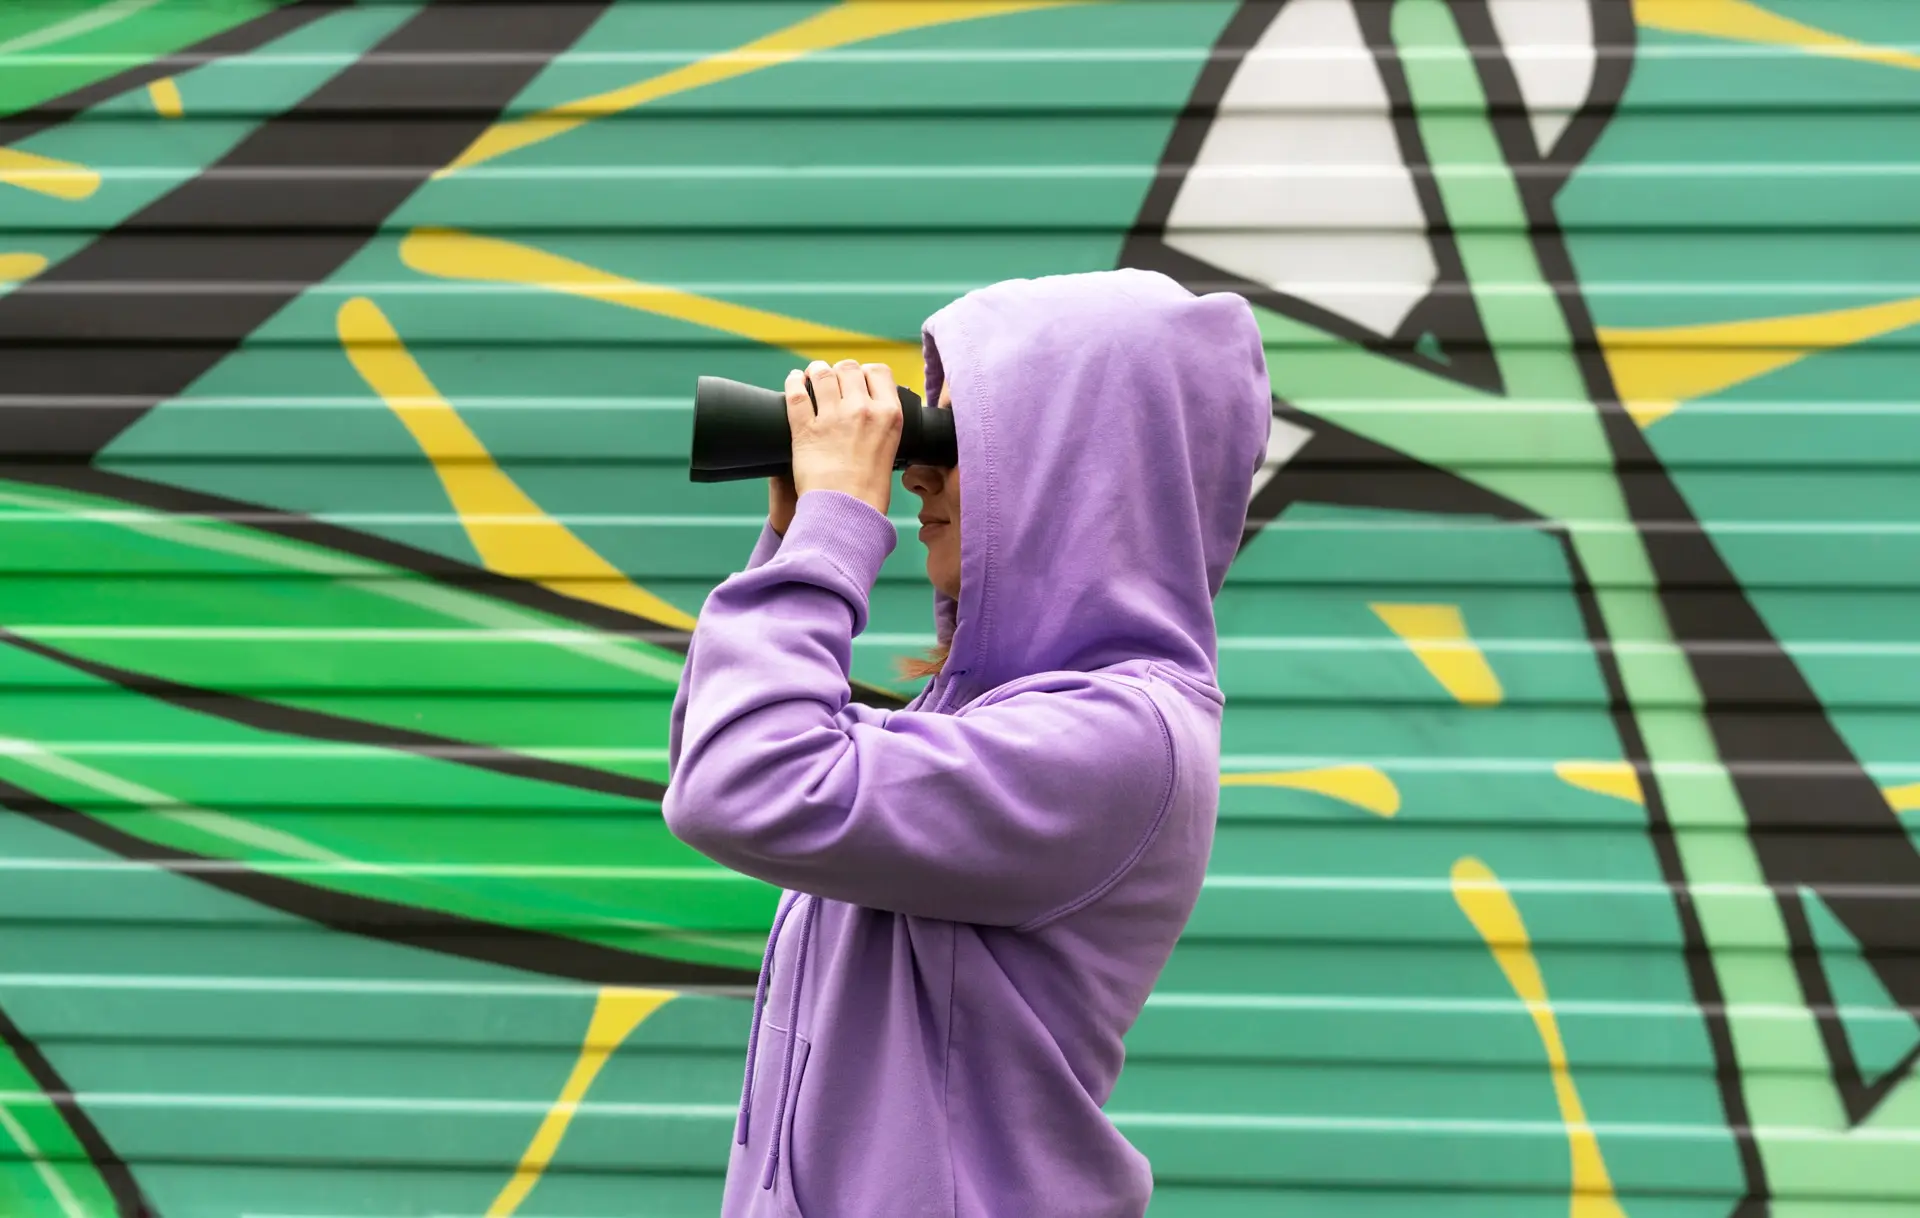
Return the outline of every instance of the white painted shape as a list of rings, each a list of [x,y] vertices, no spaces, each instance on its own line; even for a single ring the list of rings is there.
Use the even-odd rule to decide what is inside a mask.
[[[1385,110],[1388,98],[1373,56],[1360,29],[1350,0],[1294,0],[1272,21],[1241,62],[1222,97],[1219,110],[1225,114],[1275,110],[1312,111]]]
[[[0,44],[0,55],[34,50],[61,42],[111,25],[157,4],[161,0],[113,0],[107,3],[50,25],[39,28]]]
[[[1543,156],[1550,154],[1594,89],[1598,58],[1590,0],[1487,0],[1494,28],[1515,74],[1537,146]]]
[[[1249,497],[1250,501],[1264,489],[1283,466],[1305,446],[1314,434],[1309,429],[1275,415],[1271,418],[1269,439],[1265,461],[1255,474]]]
[[[1168,215],[1167,245],[1237,276],[1287,293],[1381,333],[1391,333],[1430,290],[1439,270],[1425,233],[1426,219],[1390,121],[1388,95],[1349,0],[1293,0],[1269,26],[1236,72]]]
[[[1189,232],[1169,236],[1168,242],[1187,254],[1316,305],[1380,334],[1396,332],[1412,307],[1430,292],[1437,268],[1427,239],[1414,233],[1318,233],[1297,231],[1285,232]]]

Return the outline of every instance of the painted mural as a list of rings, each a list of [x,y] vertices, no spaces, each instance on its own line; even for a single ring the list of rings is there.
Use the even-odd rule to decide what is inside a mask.
[[[365,4],[220,0],[18,0],[0,10],[0,1214],[25,1218],[456,1215],[679,1218],[716,1210],[755,970],[776,894],[682,848],[660,824],[667,716],[687,632],[707,591],[745,560],[765,506],[759,487],[686,483],[690,387],[705,372],[773,385],[797,357],[885,359],[917,389],[919,320],[968,288],[1003,278],[1134,264],[1251,299],[1269,339],[1274,439],[1219,611],[1228,712],[1219,841],[1202,905],[1137,1029],[1111,1114],[1154,1163],[1162,1218],[1894,1218],[1920,1202],[1920,604],[1920,190],[1907,139],[1920,97],[1920,7],[1873,0],[1405,0]],[[904,702],[892,662],[931,641],[930,596],[907,543],[886,568],[854,660],[861,699]]]

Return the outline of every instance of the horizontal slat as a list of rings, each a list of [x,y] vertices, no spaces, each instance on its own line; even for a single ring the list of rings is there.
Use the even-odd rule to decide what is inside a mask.
[[[381,232],[402,232],[418,226],[507,230],[535,215],[539,226],[730,232],[777,227],[792,236],[882,230],[936,237],[951,231],[1123,232],[1134,224],[1142,195],[1159,179],[1180,179],[1183,171],[1139,159],[1026,166],[1014,158],[978,165],[890,160],[867,167],[800,168],[831,153],[798,152],[784,166],[747,151],[734,163],[635,166],[616,171],[594,163],[517,171],[476,168],[417,196],[401,216],[380,221]],[[1658,165],[1612,167],[1587,179],[1582,198],[1589,211],[1565,216],[1565,229],[1664,232],[1693,226],[1674,217],[1712,213],[1732,195],[1752,203],[1715,219],[1724,228],[1743,231],[1908,230],[1920,198],[1920,171],[1852,162],[1810,160],[1681,171]],[[433,166],[396,169],[207,171],[102,168],[101,209],[117,196],[162,194],[197,178],[222,187],[220,202],[199,213],[168,209],[166,229],[329,229],[370,208],[363,198],[388,195],[394,177],[415,178]],[[1380,221],[1350,207],[1398,167],[1294,165],[1265,173],[1281,190],[1311,183],[1328,202],[1312,220],[1315,231],[1378,232]],[[86,234],[114,226],[83,209],[29,200],[0,215],[8,230]],[[1468,214],[1453,222],[1467,231],[1517,232],[1517,223]],[[1560,170],[1528,169],[1519,176],[1548,186],[1563,177]],[[1189,232],[1240,232],[1243,222],[1183,225]],[[1423,231],[1424,223],[1392,231]]]
[[[489,742],[586,755],[603,748],[656,746],[672,695],[658,690],[620,691],[625,670],[540,673],[556,646],[543,641],[316,638],[267,630],[234,639],[63,640],[58,632],[28,632],[67,656],[8,683],[8,698],[18,702],[8,721],[41,724],[42,739],[87,742],[84,723],[121,705],[121,687],[146,696],[193,703],[197,695],[226,694],[343,717],[462,737],[482,731]],[[1403,643],[1389,638],[1299,637],[1228,641],[1222,645],[1221,689],[1251,713],[1291,714],[1346,710],[1383,717],[1428,711],[1447,717],[1460,699],[1432,678]],[[1477,711],[1489,732],[1550,709],[1604,709],[1626,705],[1607,692],[1591,646],[1554,640],[1496,639],[1479,642],[1500,687],[1501,717]],[[1808,644],[1784,649],[1828,713],[1920,711],[1920,643],[1889,647]],[[1808,710],[1807,687],[1782,681],[1778,666],[1759,664],[1777,651],[1757,645],[1694,648],[1730,686],[1714,698],[1680,687],[1643,693],[1633,704],[1644,713],[1713,707],[1718,713]],[[926,651],[932,638],[890,635],[856,646],[856,679],[882,674],[892,658]],[[1677,654],[1669,645],[1627,645],[1612,649],[1630,662]],[[573,646],[606,647],[585,630]],[[89,663],[112,666],[111,684]]]
[[[1511,553],[1498,528],[1388,522],[1284,524],[1301,543],[1301,566],[1290,583],[1414,587],[1482,581],[1518,586],[1561,585],[1565,581],[1509,568]],[[1800,525],[1790,521],[1758,521],[1711,530],[1719,547],[1738,562],[1750,557],[1757,565],[1749,587],[1920,589],[1920,525]],[[641,578],[719,578],[739,568],[763,525],[759,519],[738,517],[583,520],[560,516],[620,568]],[[0,573],[112,577],[256,571],[257,563],[207,552],[117,550],[102,545],[89,532],[103,526],[71,520],[34,522],[31,542],[9,522],[0,521]],[[467,553],[466,531],[443,513],[396,515],[360,512],[325,512],[323,519],[438,553]],[[902,539],[882,570],[885,579],[921,579],[924,561],[908,521],[896,521]],[[557,562],[551,570],[531,567],[520,574],[532,580],[572,578],[574,571]],[[1630,577],[1612,576],[1601,587],[1641,586]],[[1695,525],[1665,530],[1681,539],[1699,533]],[[1413,556],[1428,550],[1426,562]]]
[[[556,781],[503,780],[465,766],[431,765],[413,752],[266,736],[263,743],[200,747],[153,737],[125,743],[40,737],[40,744],[72,762],[144,788],[143,808],[217,811],[265,826],[337,828],[349,842],[363,838],[358,828],[379,822],[382,848],[400,859],[420,857],[407,844],[409,833],[455,842],[480,829],[504,840],[547,837],[565,860],[567,834],[603,835],[612,821],[619,839],[660,832],[649,800]],[[1343,742],[1308,738],[1297,753],[1228,754],[1228,774],[1272,774],[1366,766],[1380,774],[1350,785],[1306,775],[1225,787],[1219,800],[1221,825],[1263,825],[1285,834],[1300,826],[1350,823],[1366,811],[1385,812],[1359,793],[1392,790],[1391,811],[1472,832],[1525,828],[1549,841],[1599,827],[1627,827],[1637,840],[1647,832],[1647,814],[1623,793],[1626,774],[1607,719],[1593,712],[1522,711],[1525,718],[1571,719],[1591,747],[1545,745],[1534,752],[1474,752],[1475,739],[1499,747],[1498,728],[1531,729],[1513,718],[1480,724],[1478,733],[1447,733],[1426,710],[1306,707],[1284,716],[1254,705],[1235,717],[1287,726],[1333,717],[1388,738],[1403,734],[1430,743],[1393,756],[1360,735]],[[1768,835],[1785,839],[1831,831],[1834,819],[1824,806],[1838,784],[1877,784],[1883,791],[1920,784],[1920,764],[1902,738],[1910,739],[1917,716],[1879,716],[1891,722],[1862,724],[1859,712],[1844,721],[1865,766],[1794,758],[1792,730],[1753,715],[1786,739],[1776,755],[1724,765],[1738,781],[1768,790],[1782,806],[1771,814]],[[11,765],[10,777],[60,807],[110,813],[113,824],[153,827],[157,818],[131,812],[121,787],[51,782],[28,767]],[[530,755],[665,781],[664,749],[549,747]],[[1660,784],[1670,802],[1700,790],[1723,767],[1704,761],[1641,768],[1642,787]],[[1691,826],[1686,832],[1711,838],[1726,830]],[[471,756],[486,750],[449,748],[439,756]]]
[[[1474,927],[1457,908],[1448,877],[1443,875],[1370,881],[1331,877],[1211,875],[1186,932],[1194,941],[1238,945],[1306,944],[1339,945],[1384,944],[1425,949],[1481,943]],[[1673,890],[1664,883],[1603,882],[1558,884],[1518,894],[1531,940],[1537,945],[1679,952],[1682,940]],[[127,924],[129,904],[176,882],[147,868],[84,871],[16,871],[0,899],[0,921],[12,935],[43,927],[92,927],[97,933]],[[515,886],[467,881],[477,891],[521,894],[513,925],[645,954],[658,947],[647,934],[618,926],[644,894],[650,907],[682,907],[731,900],[720,883],[647,884],[643,894],[632,879],[618,876],[605,881],[569,883],[564,890],[606,910],[597,918],[541,906],[539,885],[527,880]],[[1777,896],[1764,888],[1725,886],[1695,896],[1730,924],[1719,947],[1759,951],[1778,945],[1772,926]],[[1884,889],[1852,901],[1892,931],[1879,946],[1881,951],[1920,957],[1920,890]],[[382,933],[428,943],[458,936],[431,914],[393,909],[380,919]],[[183,915],[169,922],[176,927],[270,924],[272,917]],[[687,916],[687,931],[730,934],[745,944],[746,926]],[[416,883],[417,899],[430,900],[439,884],[426,877]],[[344,870],[339,887],[365,888]]]
[[[363,977],[318,983],[302,977],[243,984],[219,977],[176,979],[132,973],[108,977],[0,974],[9,1011],[54,1030],[37,1038],[47,1052],[68,1052],[87,1046],[151,1046],[158,1052],[246,1045],[347,1054],[357,1049],[417,1047],[444,1053],[501,1051],[563,1072],[584,1046],[577,1026],[550,1017],[514,1015],[519,1008],[563,1007],[570,1018],[578,1011],[579,989],[528,983],[522,993],[443,989]],[[1128,1062],[1163,1074],[1191,1062],[1479,1069],[1536,1076],[1544,1061],[1531,1016],[1520,999],[1427,997],[1391,1000],[1309,994],[1187,994],[1160,989],[1128,1035]],[[1702,1011],[1690,1003],[1641,999],[1623,993],[1610,1001],[1553,1003],[1555,1023],[1571,1045],[1583,1080],[1594,1072],[1700,1080],[1714,1072]],[[668,1053],[735,1064],[746,1035],[743,1018],[716,1016],[695,1035],[687,1023],[639,1048],[653,1070]],[[1790,1080],[1813,1072],[1785,1037],[1761,1038],[1746,1069],[1751,1076]],[[1897,1009],[1846,1008],[1849,1022],[1912,1037],[1915,1020]],[[1804,1030],[1814,1016],[1788,1007],[1735,1012],[1750,1025]],[[486,1018],[456,1016],[460,1005]]]

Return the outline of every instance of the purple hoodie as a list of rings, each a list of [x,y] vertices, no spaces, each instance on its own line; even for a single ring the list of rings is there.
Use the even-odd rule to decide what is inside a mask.
[[[873,507],[835,491],[804,494],[783,540],[766,529],[747,569],[714,589],[700,614],[672,719],[665,821],[676,835],[720,864],[784,888],[759,983],[722,1218],[1138,1218],[1152,1193],[1150,1166],[1102,1113],[1123,1064],[1123,1042],[1195,907],[1216,820],[1221,711],[1212,602],[1239,543],[1251,481],[1265,454],[1271,407],[1262,342],[1247,302],[1227,293],[1196,297],[1161,274],[1127,270],[1003,282],[971,293],[936,313],[923,327],[927,402],[951,379],[961,483],[961,597],[934,597],[940,639],[952,642],[947,667],[907,709],[883,711],[849,701],[850,643],[867,624],[869,592],[898,535]]]

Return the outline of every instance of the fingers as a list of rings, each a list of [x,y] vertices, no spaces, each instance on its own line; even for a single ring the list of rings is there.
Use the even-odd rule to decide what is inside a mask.
[[[898,409],[900,399],[890,366],[880,363],[862,364],[862,369],[868,389],[875,404],[884,412]]]
[[[849,358],[832,365],[820,360],[811,361],[804,373],[798,370],[789,372],[785,390],[790,423],[797,427],[801,423],[843,413],[846,408],[874,407],[882,414],[898,411],[899,392],[890,366],[882,363],[863,364]],[[810,399],[807,393],[809,383],[813,391]]]
[[[843,391],[843,381],[834,367],[821,360],[814,360],[807,367],[807,378],[812,384],[818,413],[822,415],[837,411],[846,395]]]

